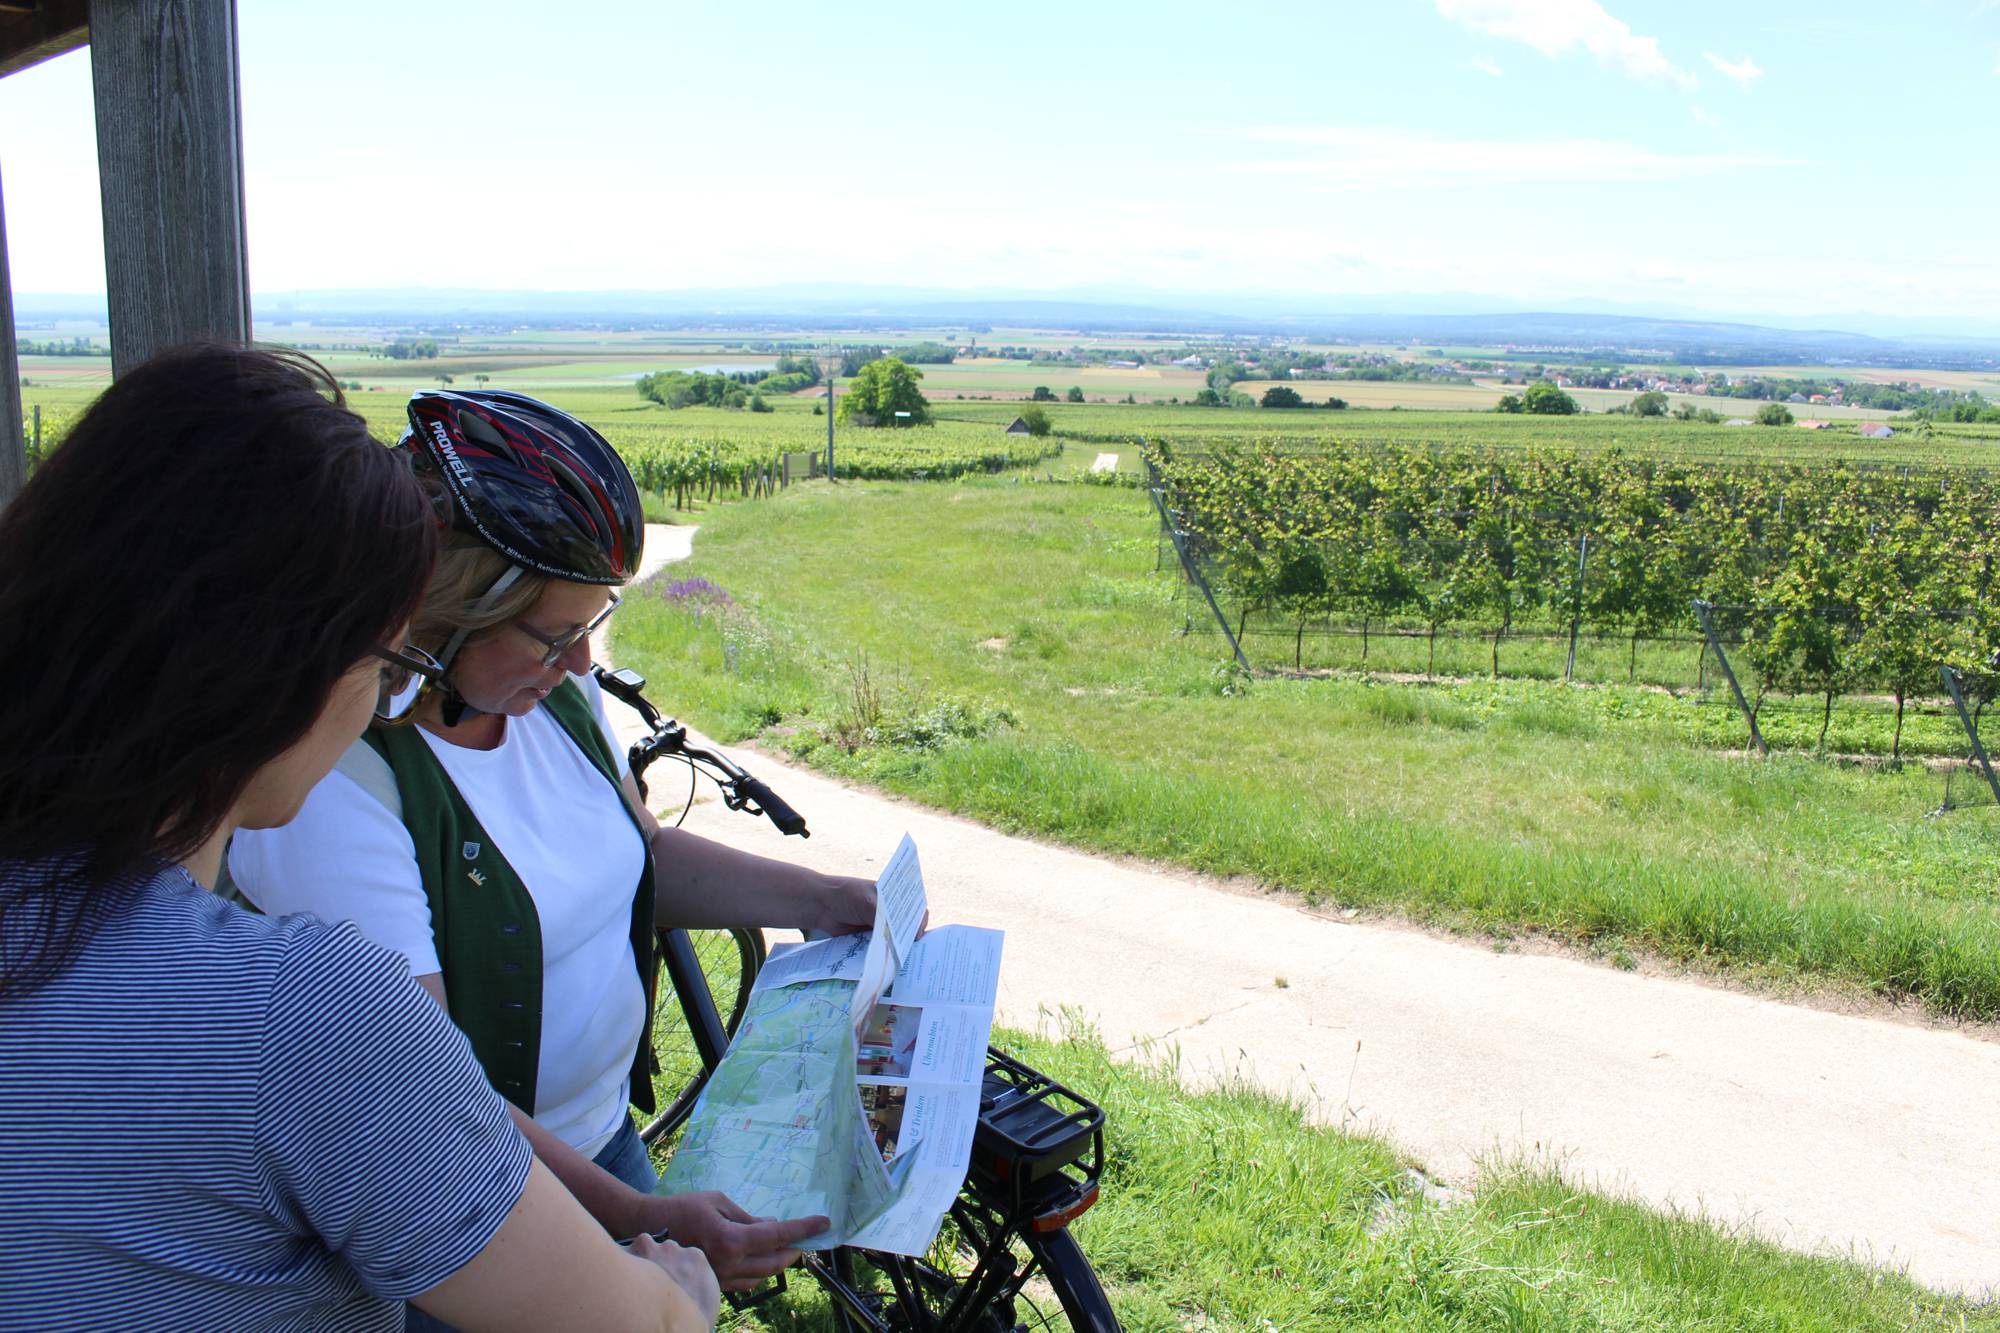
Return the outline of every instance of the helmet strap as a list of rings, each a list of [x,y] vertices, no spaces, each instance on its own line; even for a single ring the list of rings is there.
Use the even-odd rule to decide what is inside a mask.
[[[498,601],[526,572],[520,567],[511,565],[485,592],[466,617],[467,621],[476,622],[486,615]],[[466,640],[474,631],[469,627],[462,627],[455,631],[438,655],[439,664],[448,669]]]
[[[485,592],[465,619],[476,622],[484,617],[498,601],[526,573],[521,567],[510,565]],[[475,711],[447,678],[441,683],[443,692],[441,720],[445,727],[456,727],[468,711]],[[467,627],[456,630],[436,658],[448,673],[457,653],[474,630]]]
[[[473,711],[467,701],[456,690],[447,684],[441,706],[441,723],[447,728],[456,727],[468,711]]]

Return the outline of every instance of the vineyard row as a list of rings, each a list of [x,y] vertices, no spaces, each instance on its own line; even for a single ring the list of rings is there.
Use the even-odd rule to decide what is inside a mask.
[[[1893,697],[1899,722],[1906,699],[1939,693],[1939,666],[1951,663],[1981,682],[2000,632],[2000,610],[1992,596],[2000,534],[2000,474],[1940,465],[1858,469],[1841,465],[1733,467],[1693,461],[1543,451],[1370,447],[1303,452],[1223,443],[1196,454],[1149,448],[1149,476],[1176,539],[1238,631],[1289,623],[1296,666],[1307,627],[1342,623],[1491,634],[1493,671],[1499,674],[1501,640],[1510,633],[1616,632],[1640,639],[1700,632],[1692,605],[1715,603],[1756,701],[1771,693],[1824,698],[1862,691]]]

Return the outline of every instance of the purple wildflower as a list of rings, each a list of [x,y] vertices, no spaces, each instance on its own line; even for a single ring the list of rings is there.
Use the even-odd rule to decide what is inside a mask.
[[[682,603],[697,601],[731,605],[731,599],[725,591],[705,578],[695,577],[686,579],[670,581],[656,586],[658,596],[669,602]]]

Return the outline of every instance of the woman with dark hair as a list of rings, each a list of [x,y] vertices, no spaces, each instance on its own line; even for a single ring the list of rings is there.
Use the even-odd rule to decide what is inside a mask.
[[[395,955],[309,919],[260,920],[205,892],[232,830],[283,824],[364,727],[407,660],[403,634],[429,577],[437,540],[430,508],[406,469],[340,403],[337,385],[310,360],[218,345],[171,352],[120,377],[0,517],[0,1326],[30,1328],[399,1328],[406,1299],[462,1328],[706,1328],[716,1315],[717,1284],[699,1254],[641,1236],[621,1250],[538,1163],[460,1036]]]

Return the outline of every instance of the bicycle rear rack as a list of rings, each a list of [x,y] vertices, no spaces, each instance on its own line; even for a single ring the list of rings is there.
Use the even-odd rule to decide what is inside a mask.
[[[975,1135],[967,1184],[981,1199],[1012,1218],[1027,1215],[1033,1230],[1048,1231],[1061,1227],[1095,1203],[1104,1161],[1103,1133],[1104,1113],[1097,1105],[998,1048],[989,1048],[981,1095],[980,1117]]]

